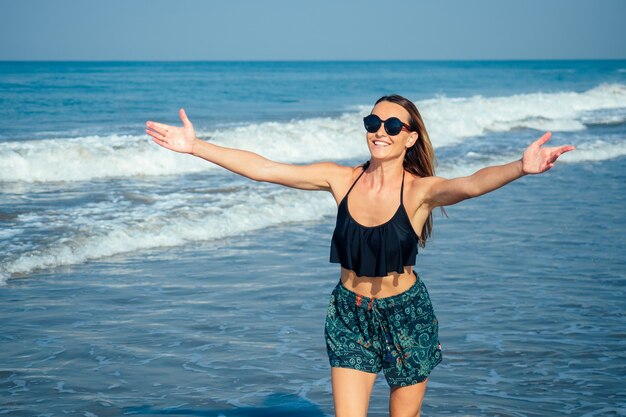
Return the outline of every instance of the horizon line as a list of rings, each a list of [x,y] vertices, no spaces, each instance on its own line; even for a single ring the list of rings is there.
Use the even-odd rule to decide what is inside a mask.
[[[178,60],[174,59],[147,59],[143,60],[135,59],[6,59],[0,58],[0,62],[41,62],[39,63],[48,62],[69,63],[73,62],[128,63],[138,62],[151,63],[248,63],[254,62],[263,63],[335,63],[339,62],[348,63],[359,63],[374,62],[378,63],[391,62],[541,62],[600,61],[626,61],[626,57],[622,58],[501,58],[493,59],[489,58],[473,59],[467,59],[463,58],[457,59],[182,59]]]

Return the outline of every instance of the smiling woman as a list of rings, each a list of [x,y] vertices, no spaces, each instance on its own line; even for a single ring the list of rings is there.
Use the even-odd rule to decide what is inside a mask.
[[[184,110],[179,111],[184,126],[179,127],[148,121],[146,131],[158,145],[173,151],[192,154],[248,178],[305,190],[323,190],[331,193],[338,205],[337,221],[331,244],[331,261],[341,264],[339,281],[332,293],[326,320],[326,344],[330,363],[336,416],[365,416],[376,376],[382,370],[390,387],[390,413],[392,417],[419,415],[428,377],[433,369],[443,358],[438,336],[438,323],[425,284],[413,270],[419,245],[424,246],[432,231],[432,210],[485,194],[527,174],[536,174],[548,171],[562,153],[573,150],[574,146],[542,147],[550,138],[549,132],[528,146],[521,159],[503,165],[484,168],[471,175],[447,180],[434,175],[435,155],[422,119],[415,105],[401,96],[394,95],[381,97],[364,121],[370,158],[367,163],[353,167],[328,162],[299,165],[274,162],[252,152],[223,147],[199,140]]]

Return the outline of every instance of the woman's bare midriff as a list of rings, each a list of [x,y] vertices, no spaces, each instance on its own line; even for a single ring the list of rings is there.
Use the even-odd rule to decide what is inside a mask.
[[[403,274],[393,273],[385,277],[359,277],[352,271],[341,267],[341,281],[344,287],[355,293],[368,297],[379,298],[383,298],[393,296],[404,292],[410,288],[416,281],[416,277],[413,272],[412,267],[406,266]]]

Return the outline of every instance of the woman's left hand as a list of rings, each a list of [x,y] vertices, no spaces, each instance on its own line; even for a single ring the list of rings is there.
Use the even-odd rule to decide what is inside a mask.
[[[571,145],[567,145],[556,147],[548,147],[540,148],[551,138],[551,133],[547,132],[540,138],[527,147],[523,154],[522,160],[523,168],[523,172],[526,174],[535,174],[542,173],[552,168],[555,162],[560,155],[566,152],[574,150],[576,148]]]

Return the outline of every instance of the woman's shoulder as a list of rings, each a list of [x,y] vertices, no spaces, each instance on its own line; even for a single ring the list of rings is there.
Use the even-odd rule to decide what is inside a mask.
[[[333,162],[316,162],[308,165],[309,168],[326,172],[332,178],[339,179],[343,179],[351,177],[354,173],[358,172],[360,173],[363,169],[363,165],[355,166],[354,167],[350,166],[343,165]]]
[[[405,175],[405,198],[408,202],[410,206],[417,207],[422,207],[423,205],[428,199],[429,194],[433,186],[445,180],[444,178],[435,176],[426,176],[424,177],[410,173],[407,171]]]
[[[331,189],[338,204],[343,198],[347,194],[348,190],[357,179],[364,171],[364,163],[356,166],[347,166],[329,162],[328,169],[332,171]]]
[[[444,178],[436,176],[420,176],[406,171],[405,176],[405,182],[409,187],[413,188],[417,191],[419,189],[424,190],[429,188],[433,185],[445,180]]]

